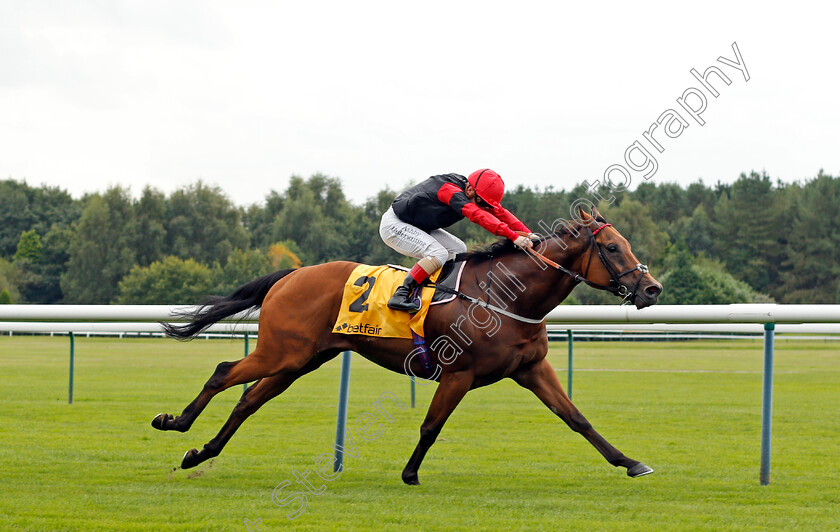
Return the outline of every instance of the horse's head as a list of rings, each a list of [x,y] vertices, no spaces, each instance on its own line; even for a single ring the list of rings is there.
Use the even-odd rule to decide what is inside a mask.
[[[594,209],[591,216],[581,209],[580,213],[583,223],[580,238],[589,238],[589,244],[585,246],[577,264],[587,283],[591,286],[611,292],[640,309],[655,304],[662,290],[662,285],[651,276],[647,266],[640,263],[632,252],[628,241]]]

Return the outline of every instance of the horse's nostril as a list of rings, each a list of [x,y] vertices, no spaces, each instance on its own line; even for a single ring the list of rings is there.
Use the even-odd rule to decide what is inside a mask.
[[[648,286],[645,290],[645,294],[650,297],[656,297],[661,293],[662,287],[657,284],[656,284]]]

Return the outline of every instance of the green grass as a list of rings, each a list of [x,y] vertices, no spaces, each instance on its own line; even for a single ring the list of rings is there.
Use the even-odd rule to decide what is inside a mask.
[[[155,432],[148,423],[159,411],[178,413],[195,396],[218,362],[242,356],[242,342],[198,340],[188,343],[157,339],[76,338],[75,403],[67,405],[68,338],[0,337],[0,530],[246,530],[245,519],[260,520],[259,530],[301,529],[522,530],[840,530],[840,476],[838,465],[840,422],[840,352],[836,343],[777,340],[771,485],[759,486],[760,426],[762,349],[760,341],[576,343],[574,401],[587,417],[616,448],[656,469],[654,475],[633,479],[607,464],[591,446],[551,414],[535,397],[508,380],[470,393],[454,413],[420,469],[421,487],[407,487],[399,476],[418,439],[420,425],[436,385],[417,386],[417,409],[388,408],[394,418],[374,441],[355,438],[359,456],[347,459],[347,468],[337,480],[322,482],[313,471],[316,458],[330,450],[334,438],[339,358],[305,378],[263,408],[244,424],[220,457],[191,471],[173,470],[187,448],[200,447],[219,430],[242,390],[241,385],[216,397],[188,434]],[[370,403],[388,390],[410,405],[409,380],[353,356],[348,427],[365,412],[377,413]],[[312,484],[326,487],[322,494],[309,494],[306,511],[292,522],[286,517],[297,505],[279,507],[272,502],[272,489],[309,468]],[[565,384],[566,345],[559,343],[549,356]],[[283,490],[281,498],[303,487],[295,484]]]

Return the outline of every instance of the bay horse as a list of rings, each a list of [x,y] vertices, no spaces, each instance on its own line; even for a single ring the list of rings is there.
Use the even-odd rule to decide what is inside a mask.
[[[420,430],[420,439],[401,475],[406,484],[419,484],[418,468],[452,412],[468,391],[509,378],[531,391],[573,430],[587,439],[611,465],[625,467],[630,478],[650,474],[653,469],[624,455],[604,439],[571,402],[546,356],[549,345],[544,316],[564,300],[580,281],[611,292],[640,309],[656,303],[662,287],[632,253],[629,242],[593,209],[591,216],[581,209],[574,222],[563,221],[533,244],[538,253],[532,255],[514,247],[510,241],[499,242],[486,249],[465,254],[467,261],[461,277],[460,291],[472,300],[459,299],[429,308],[424,330],[435,372],[428,378],[439,382]],[[264,404],[286,390],[293,382],[346,350],[354,351],[382,367],[399,373],[423,376],[425,367],[413,352],[413,340],[333,333],[345,283],[358,263],[339,261],[275,272],[245,284],[228,297],[213,297],[187,315],[189,322],[182,325],[164,324],[167,334],[178,339],[191,339],[215,322],[238,313],[261,307],[256,347],[250,355],[238,361],[220,363],[197,397],[177,416],[161,413],[151,422],[154,429],[186,432],[214,396],[233,385],[257,381],[247,388],[218,434],[201,449],[187,450],[180,466],[186,470],[218,455],[242,423]],[[509,281],[506,289],[501,289],[500,278]],[[501,292],[507,293],[508,301],[501,301]]]

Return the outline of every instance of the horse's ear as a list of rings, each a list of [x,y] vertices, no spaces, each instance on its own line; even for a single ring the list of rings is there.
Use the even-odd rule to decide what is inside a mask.
[[[590,226],[596,223],[595,216],[597,213],[597,209],[593,206],[592,215],[583,210],[581,206],[578,207],[579,217],[577,221],[586,226]]]
[[[594,218],[596,219],[600,217],[600,218],[604,218],[603,217],[600,213],[597,208],[593,206],[593,209],[591,214],[592,218]]]
[[[582,206],[579,206],[578,211],[579,209],[579,214],[584,223],[586,224],[591,217],[590,216],[587,212],[583,210]]]

